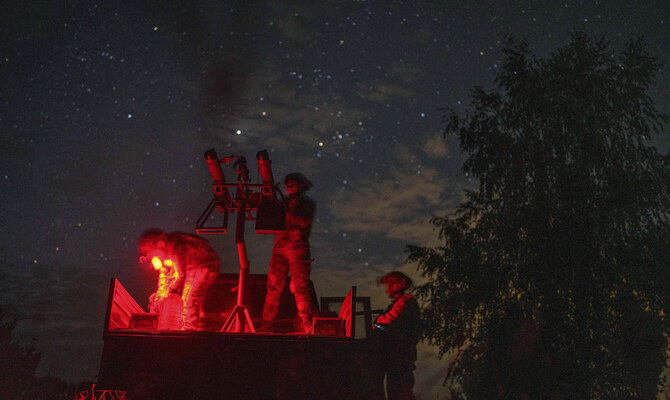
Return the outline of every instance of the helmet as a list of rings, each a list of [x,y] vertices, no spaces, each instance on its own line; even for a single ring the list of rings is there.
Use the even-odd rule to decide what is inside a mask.
[[[288,181],[295,181],[299,183],[301,187],[301,191],[305,191],[310,189],[313,185],[312,182],[307,179],[303,174],[298,172],[287,174],[284,180],[284,184]]]
[[[408,276],[401,272],[397,271],[393,271],[384,275],[378,279],[378,284],[384,284],[388,282],[397,282],[402,286],[402,290],[406,290],[410,288],[413,284],[412,280]]]

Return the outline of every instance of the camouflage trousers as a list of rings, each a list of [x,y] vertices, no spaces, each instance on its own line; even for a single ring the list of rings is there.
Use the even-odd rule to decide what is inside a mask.
[[[210,285],[215,281],[217,274],[211,271],[207,268],[199,268],[186,271],[182,296],[184,306],[183,313],[183,330],[195,330],[198,324],[200,308],[204,300],[205,294]]]
[[[275,320],[278,312],[282,293],[284,289],[287,276],[290,274],[290,291],[294,295],[297,309],[304,326],[308,323],[310,327],[313,314],[312,301],[309,288],[309,283],[311,267],[311,257],[309,248],[291,249],[275,248],[271,257],[269,268],[267,284],[267,291],[264,305],[263,316],[263,321],[271,323]]]

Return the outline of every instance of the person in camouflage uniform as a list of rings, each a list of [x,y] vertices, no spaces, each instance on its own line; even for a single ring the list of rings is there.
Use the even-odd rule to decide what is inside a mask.
[[[421,337],[421,326],[420,309],[414,296],[404,292],[412,286],[412,280],[402,272],[393,271],[380,278],[379,282],[385,285],[386,294],[393,300],[385,311],[375,319],[374,329],[377,337],[381,339],[382,357],[387,380],[387,395],[389,400],[414,400],[413,388],[415,381],[414,374],[417,352],[416,347]]]
[[[183,330],[196,330],[198,322],[200,309],[207,289],[214,281],[219,272],[220,266],[219,257],[206,240],[200,237],[182,232],[173,232],[167,233],[158,229],[150,229],[142,234],[139,240],[138,247],[141,262],[150,262],[154,263],[156,258],[164,265],[171,265],[176,271],[177,281],[170,283],[171,291],[181,293],[183,304]]]
[[[312,223],[316,210],[316,203],[304,193],[311,188],[312,184],[302,173],[292,173],[287,175],[284,181],[288,195],[286,199],[286,230],[276,235],[269,267],[266,296],[264,305],[262,331],[272,331],[287,277],[290,272],[290,282],[289,287],[295,298],[296,304],[303,328],[306,333],[310,333],[312,326],[313,306],[309,288],[310,275],[312,259],[311,259],[309,239]]]

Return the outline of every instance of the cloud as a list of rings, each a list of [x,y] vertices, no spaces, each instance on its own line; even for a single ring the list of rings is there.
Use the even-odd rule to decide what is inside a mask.
[[[211,136],[210,141],[223,142],[235,154],[248,156],[261,149],[268,149],[273,162],[272,166],[277,180],[286,173],[298,170],[306,174],[318,185],[329,186],[334,182],[324,180],[332,177],[333,170],[345,174],[352,163],[351,157],[363,154],[353,143],[364,143],[360,136],[366,131],[363,122],[368,120],[371,113],[347,104],[342,94],[334,90],[306,91],[299,88],[306,81],[278,73],[276,65],[268,63],[254,72],[254,76],[244,94],[238,101],[249,105],[233,119],[229,118],[219,125],[211,123],[205,136]],[[250,161],[250,170],[254,170]],[[234,133],[239,129],[241,134]]]
[[[374,103],[383,104],[389,103],[395,99],[400,98],[409,98],[415,95],[415,92],[402,85],[387,83],[376,83],[368,87],[360,90],[359,93],[362,97]]]
[[[432,169],[424,169],[421,174],[394,169],[388,178],[379,180],[365,179],[355,182],[345,190],[337,192],[329,209],[335,227],[339,230],[382,235],[386,238],[416,244],[433,244],[437,235],[429,221],[430,217],[437,213],[445,213],[449,207],[453,206],[446,195],[452,188],[450,181]]]
[[[394,62],[390,67],[388,72],[383,75],[387,78],[383,80],[377,80],[372,84],[366,87],[359,89],[359,95],[364,98],[372,102],[379,104],[387,104],[397,100],[404,100],[414,98],[418,95],[412,88],[412,84],[422,75],[422,71],[416,66],[402,62]]]
[[[351,179],[346,186],[335,190],[327,196],[332,200],[326,206],[332,222],[332,229],[336,231],[355,233],[368,237],[377,237],[397,243],[430,246],[438,244],[438,235],[430,221],[433,215],[451,215],[463,198],[459,195],[464,185],[463,178],[451,178],[444,174],[444,159],[435,159],[427,154],[426,148],[436,136],[430,135],[426,141],[420,140],[410,144],[396,143],[388,153],[388,163],[384,171],[373,176],[367,175]],[[435,150],[434,154],[444,154],[445,148]]]
[[[423,73],[420,68],[408,63],[400,61],[396,61],[391,65],[390,76],[400,79],[403,83],[407,84],[414,83]]]
[[[290,13],[286,13],[279,15],[276,20],[271,22],[272,26],[277,29],[280,37],[289,42],[293,42],[297,45],[306,43],[309,39],[311,31],[307,23],[309,15],[302,15],[298,12]],[[309,10],[305,8],[300,9],[304,14],[308,12]]]
[[[439,160],[443,159],[451,154],[451,150],[448,148],[446,139],[441,135],[437,135],[429,138],[426,142],[422,149],[425,154],[430,158],[434,160]]]
[[[455,354],[450,353],[445,355],[442,359],[438,358],[438,349],[423,342],[420,342],[417,348],[418,355],[416,364],[417,368],[415,372],[416,382],[415,391],[421,394],[423,398],[450,398],[451,386],[443,386],[444,380],[446,378],[449,365],[453,361]]]
[[[235,101],[246,106],[234,115],[215,118],[212,124],[215,137],[225,138],[237,144],[241,144],[258,140],[269,143],[276,147],[298,145],[317,146],[338,131],[351,131],[357,128],[359,122],[367,118],[369,114],[357,108],[337,103],[331,99],[343,98],[341,94],[333,92],[312,93],[299,90],[299,86],[307,84],[302,80],[280,73],[274,64],[268,63],[257,70],[245,91],[244,95]],[[243,134],[239,136],[234,135],[236,129],[242,130]],[[220,124],[215,123],[218,119]]]

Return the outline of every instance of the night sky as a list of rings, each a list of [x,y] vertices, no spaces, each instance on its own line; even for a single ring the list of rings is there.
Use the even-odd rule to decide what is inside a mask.
[[[253,182],[260,181],[254,159],[257,150],[268,149],[277,182],[290,172],[301,171],[315,184],[309,194],[318,204],[312,233],[313,277],[318,296],[344,296],[350,285],[358,285],[359,294],[372,296],[373,308],[384,308],[389,302],[374,278],[397,268],[422,281],[414,265],[405,264],[404,244],[435,245],[438,237],[429,222],[431,216],[451,214],[466,187],[476,185],[458,170],[464,158],[455,139],[442,137],[442,107],[466,111],[469,89],[477,83],[491,88],[506,35],[526,39],[542,58],[566,43],[570,33],[581,29],[596,38],[606,33],[617,53],[626,41],[642,35],[663,66],[651,94],[662,111],[670,112],[670,1],[560,1],[316,1],[307,5],[305,1],[82,2],[5,1],[0,7],[0,75],[0,192],[2,196],[0,254],[0,306],[9,318],[17,318],[16,338],[35,345],[42,354],[39,374],[53,374],[72,382],[95,378],[98,368],[109,279],[117,276],[142,306],[155,287],[156,275],[137,263],[136,240],[149,227],[194,232],[195,221],[211,199],[211,179],[202,154],[214,146],[220,156],[247,156]],[[444,360],[438,361],[435,349],[420,345],[416,392],[425,399],[443,396]],[[249,222],[246,236],[252,273],[266,273],[273,236],[255,235]],[[222,272],[236,272],[239,267],[233,234],[207,236],[222,258]],[[235,178],[231,166],[223,166],[227,179]]]

